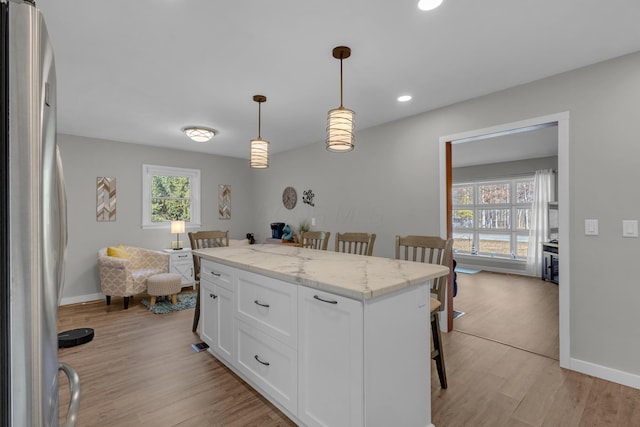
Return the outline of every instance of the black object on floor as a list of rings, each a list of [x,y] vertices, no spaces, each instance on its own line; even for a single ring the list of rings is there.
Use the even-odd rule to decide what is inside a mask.
[[[58,335],[58,348],[65,348],[72,347],[86,343],[91,341],[94,337],[94,330],[90,328],[82,328],[61,332]]]
[[[453,319],[456,319],[464,315],[465,313],[466,312],[458,311],[454,310],[453,313]]]
[[[206,343],[202,342],[198,343],[196,343],[192,344],[192,348],[197,352],[200,352],[209,348],[209,347]]]

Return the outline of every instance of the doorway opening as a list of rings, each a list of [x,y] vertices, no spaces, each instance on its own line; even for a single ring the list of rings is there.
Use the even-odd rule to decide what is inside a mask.
[[[459,144],[477,144],[485,139],[550,127],[557,129],[557,188],[556,199],[562,203],[562,207],[559,212],[559,226],[558,239],[562,244],[560,251],[563,267],[559,272],[558,298],[559,350],[560,367],[569,367],[569,352],[570,337],[569,322],[570,272],[569,264],[570,260],[569,223],[570,201],[568,192],[569,188],[569,113],[565,112],[511,123],[440,137],[440,194],[441,200],[440,221],[441,235],[453,237],[453,229],[451,217],[452,207],[451,203],[452,197],[452,145]],[[445,315],[441,317],[441,330],[450,331],[453,327],[453,312],[455,307],[453,299],[452,284],[450,279]]]

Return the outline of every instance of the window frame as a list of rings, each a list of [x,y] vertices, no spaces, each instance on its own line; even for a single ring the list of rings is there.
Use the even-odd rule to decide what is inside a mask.
[[[518,241],[522,236],[529,237],[529,230],[520,228],[517,219],[517,213],[519,209],[532,209],[533,202],[527,203],[517,203],[517,187],[520,182],[534,182],[534,175],[521,175],[501,178],[468,180],[454,182],[452,187],[471,187],[472,199],[470,204],[453,204],[456,200],[452,200],[452,235],[471,235],[471,247],[468,252],[456,250],[455,255],[492,258],[515,261],[526,261],[526,256],[518,255]],[[493,228],[482,228],[479,224],[479,211],[484,210],[508,209],[510,210],[509,229]],[[481,203],[479,188],[484,185],[495,185],[509,183],[509,203],[499,203],[493,204]],[[500,254],[480,251],[480,235],[501,235],[508,236],[510,254]],[[461,210],[471,210],[473,217],[470,227],[455,227],[456,222],[453,217],[454,213]]]
[[[186,228],[199,228],[201,225],[201,173],[199,169],[194,169],[166,166],[143,164],[142,167],[142,221],[141,225],[143,229],[170,229],[170,221],[160,222],[162,223],[152,222],[151,215],[152,209],[151,205],[153,176],[175,176],[186,177],[190,179],[190,206],[191,220],[186,222]]]

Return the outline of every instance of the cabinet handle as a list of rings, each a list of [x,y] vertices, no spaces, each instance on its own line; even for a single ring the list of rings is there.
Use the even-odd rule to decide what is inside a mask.
[[[189,256],[187,255],[178,255],[178,258],[186,258]]]
[[[326,300],[322,298],[321,299],[318,295],[314,295],[314,297],[313,298],[326,303],[333,304],[337,304],[338,302],[334,300]]]
[[[255,300],[254,303],[262,307],[269,308],[270,306],[269,304],[265,304],[261,303],[257,300]]]
[[[258,355],[256,355],[254,356],[255,360],[256,360],[260,363],[265,366],[270,366],[270,363],[269,362],[265,362],[261,361]]]
[[[216,299],[218,296],[212,293],[210,293],[210,297],[214,299]]]
[[[221,275],[221,273],[217,273],[212,271],[211,274],[217,277],[220,277]]]

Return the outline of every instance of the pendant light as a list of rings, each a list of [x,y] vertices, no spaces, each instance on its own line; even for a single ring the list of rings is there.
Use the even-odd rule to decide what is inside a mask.
[[[349,47],[343,46],[339,46],[333,49],[333,57],[340,60],[340,107],[330,110],[328,114],[326,149],[330,151],[339,152],[347,152],[353,150],[354,146],[354,120],[355,112],[349,109],[344,108],[343,103],[343,94],[342,61],[350,57],[351,51]]]
[[[253,168],[268,168],[269,164],[269,142],[262,139],[260,134],[261,128],[261,103],[266,102],[267,98],[262,95],[254,95],[253,100],[258,103],[259,108],[258,125],[258,137],[250,142],[250,166]]]

